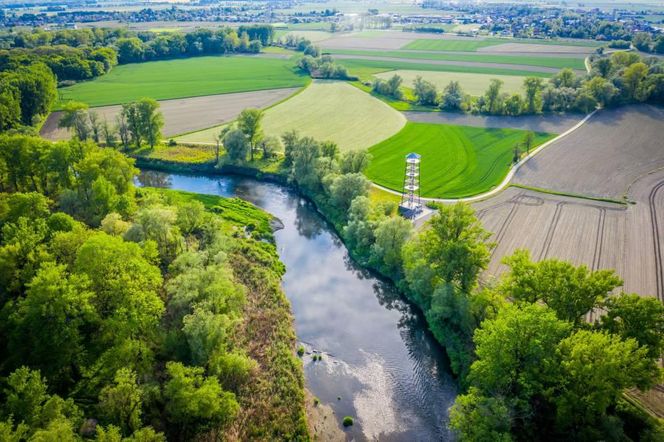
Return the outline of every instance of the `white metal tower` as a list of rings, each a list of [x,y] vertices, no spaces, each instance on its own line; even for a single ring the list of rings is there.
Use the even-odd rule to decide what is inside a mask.
[[[421,156],[416,153],[409,153],[406,157],[406,164],[403,191],[400,206],[401,210],[406,217],[414,217],[422,208],[420,194],[420,166]]]

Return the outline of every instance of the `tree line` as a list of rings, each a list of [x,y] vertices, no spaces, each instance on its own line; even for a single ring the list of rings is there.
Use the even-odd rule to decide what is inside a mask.
[[[192,195],[133,188],[134,162],[117,151],[77,140],[55,143],[20,135],[0,136],[0,333],[0,436],[3,440],[81,440],[158,442],[222,437],[226,432],[247,441],[269,434],[278,439],[299,440],[307,439],[301,366],[297,362],[287,300],[278,286],[285,268],[278,261],[269,226],[269,217],[246,202],[218,199],[209,210]],[[254,304],[250,313],[244,309],[248,299]],[[270,319],[260,311],[270,308]]]
[[[123,104],[120,112],[116,117],[114,123],[100,117],[94,110],[90,110],[86,104],[78,102],[69,102],[64,106],[61,117],[58,123],[59,127],[68,129],[80,140],[92,140],[97,144],[102,143],[108,147],[122,147],[126,152],[132,145],[136,149],[140,149],[144,142],[152,148],[161,141],[164,122],[163,114],[159,110],[160,105],[157,101],[149,98],[143,98],[138,101]]]
[[[284,38],[280,39],[279,44],[283,46],[303,53],[303,57],[298,60],[297,65],[298,68],[309,75],[313,78],[351,80],[356,80],[357,78],[350,75],[345,67],[334,62],[333,58],[329,55],[322,55],[319,47],[313,45],[311,41],[303,37],[287,34]]]
[[[539,114],[543,112],[578,112],[587,113],[599,107],[613,107],[636,102],[664,103],[664,63],[654,57],[644,59],[634,52],[616,52],[609,56],[597,56],[591,62],[592,69],[590,74],[581,77],[571,69],[565,68],[546,81],[538,77],[526,77],[523,83],[524,94],[517,93],[509,94],[503,92],[503,81],[497,78],[490,80],[489,86],[483,95],[475,97],[465,93],[458,81],[451,81],[440,93],[433,83],[418,77],[413,81],[413,92],[416,104],[429,107],[437,107],[443,110],[465,112],[474,114],[505,115],[515,116]],[[401,88],[402,80],[397,74],[387,80],[377,79],[371,84],[373,92],[398,100],[404,99]]]

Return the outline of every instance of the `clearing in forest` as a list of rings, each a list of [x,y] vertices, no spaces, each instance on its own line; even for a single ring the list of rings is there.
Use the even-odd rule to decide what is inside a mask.
[[[82,82],[59,90],[60,102],[72,100],[88,103],[91,107],[126,103],[145,97],[160,100],[229,93],[304,86],[309,80],[308,76],[298,73],[291,60],[257,56],[207,56],[193,58],[130,64],[115,67],[110,73],[92,81]]]
[[[487,74],[469,73],[457,73],[433,71],[405,70],[395,70],[395,71],[379,73],[376,77],[384,79],[388,79],[394,75],[399,75],[403,80],[403,85],[412,89],[414,80],[419,76],[435,85],[440,92],[452,81],[459,81],[463,92],[475,96],[479,96],[485,93],[489,85],[491,79],[498,79],[504,82],[502,92],[513,93],[522,92],[523,83],[525,76]]]
[[[514,146],[522,142],[526,131],[511,129],[498,129],[422,123],[408,123],[398,134],[370,148],[373,159],[366,172],[367,177],[379,185],[398,191],[402,189],[404,176],[405,156],[410,152],[415,152],[421,155],[421,193],[423,197],[458,198],[479,194],[490,190],[503,180],[512,164]],[[536,133],[532,148],[552,138],[554,134]]]
[[[342,151],[369,147],[399,132],[406,123],[405,117],[380,100],[344,82],[317,80],[305,90],[284,102],[267,110],[263,120],[263,132],[268,135],[280,136],[290,130],[295,130],[302,136],[309,136],[321,141],[335,141]],[[180,142],[197,143],[209,143],[221,128],[215,127],[206,130],[185,135],[175,139]]]

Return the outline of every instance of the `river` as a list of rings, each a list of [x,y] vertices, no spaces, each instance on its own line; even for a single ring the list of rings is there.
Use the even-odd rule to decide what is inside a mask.
[[[283,288],[292,305],[298,339],[308,351],[323,352],[323,361],[313,362],[309,353],[303,357],[306,382],[309,389],[321,402],[331,406],[341,422],[343,416],[354,416],[355,424],[346,430],[348,440],[424,441],[449,440],[454,439],[447,428],[448,410],[457,395],[457,386],[444,353],[427,330],[423,318],[406,302],[402,299],[391,284],[380,280],[354,263],[336,233],[308,202],[282,186],[240,177],[216,177],[192,176],[145,171],[139,175],[139,184],[228,197],[236,196],[253,203],[280,219],[285,227],[275,233],[278,252],[287,269],[283,282]]]

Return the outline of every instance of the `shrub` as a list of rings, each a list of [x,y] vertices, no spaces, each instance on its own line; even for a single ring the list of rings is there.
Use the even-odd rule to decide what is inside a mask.
[[[353,418],[349,416],[345,416],[343,419],[343,426],[346,427],[352,426],[354,423],[354,422]]]

